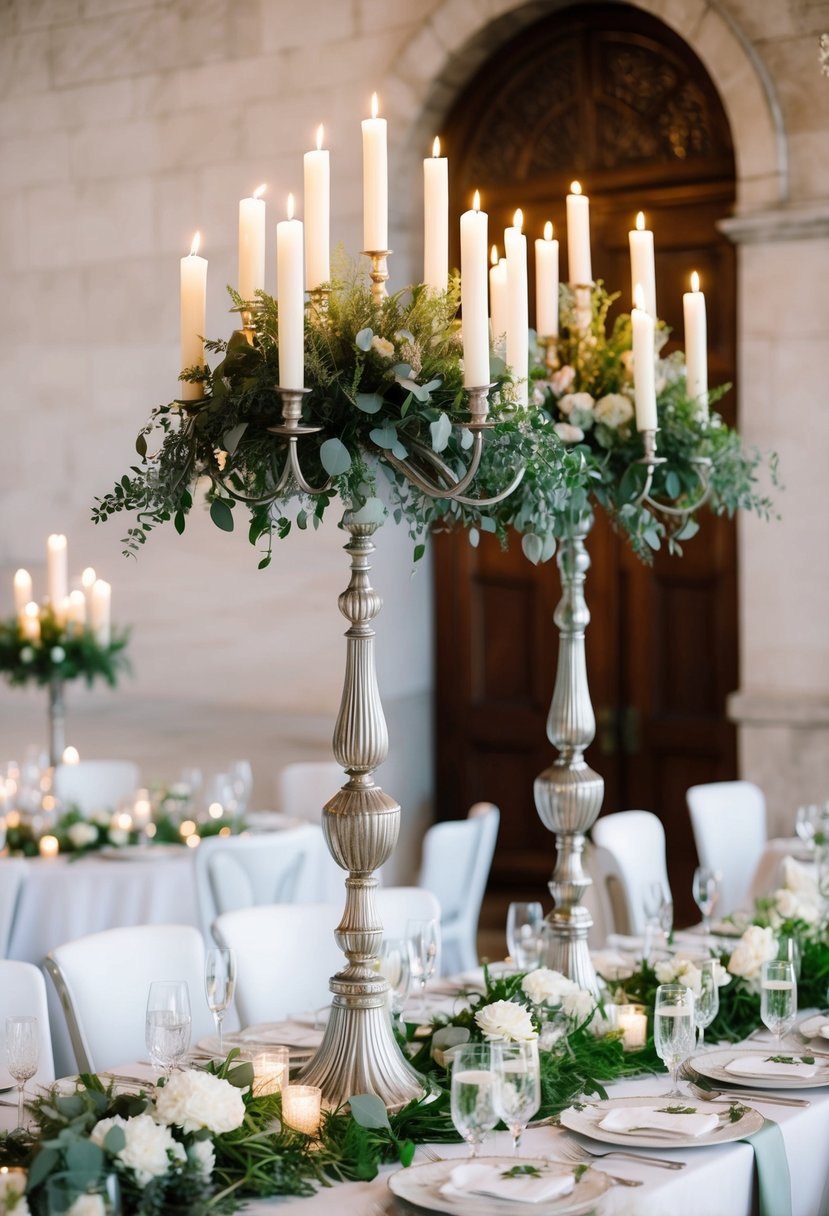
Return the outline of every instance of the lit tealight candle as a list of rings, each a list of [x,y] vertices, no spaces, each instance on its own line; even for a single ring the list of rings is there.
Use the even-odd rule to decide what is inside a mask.
[[[319,1129],[321,1112],[321,1090],[318,1086],[288,1085],[282,1089],[282,1114],[284,1123],[295,1130],[310,1135],[315,1135]]]
[[[73,746],[67,746],[62,753],[61,763],[65,765],[73,765],[78,764],[80,759],[78,750]]]
[[[281,1092],[283,1087],[287,1085],[289,1077],[289,1055],[287,1047],[275,1047],[266,1051],[258,1052],[252,1056],[252,1061],[254,1077],[252,1088],[253,1095],[257,1097]]]
[[[33,588],[31,575],[24,569],[18,569],[14,576],[14,588],[15,610],[17,616],[21,617],[27,604],[32,601]]]
[[[147,826],[150,820],[152,811],[152,806],[148,789],[140,789],[136,791],[133,806],[132,817],[136,827],[140,831],[144,830]]]
[[[683,308],[685,335],[687,387],[688,397],[698,403],[698,415],[703,420],[707,420],[708,414],[707,328],[705,295],[700,291],[699,276],[696,271],[691,274],[691,291],[683,294]]]
[[[647,1037],[647,1017],[642,1006],[630,1004],[617,1006],[617,1026],[622,1032],[622,1043],[625,1050],[633,1050],[642,1048],[646,1045]]]
[[[189,254],[181,259],[180,272],[180,363],[182,369],[204,366],[204,341],[206,309],[206,288],[208,261],[198,255],[200,232],[195,233]],[[181,381],[179,387],[180,399],[185,401],[202,399],[204,392],[203,384]]]
[[[36,643],[40,641],[40,613],[38,603],[31,601],[24,606],[20,621],[21,630],[24,636],[28,641]]]
[[[59,852],[59,843],[57,837],[47,834],[40,838],[38,846],[40,856],[44,858],[55,858]]]

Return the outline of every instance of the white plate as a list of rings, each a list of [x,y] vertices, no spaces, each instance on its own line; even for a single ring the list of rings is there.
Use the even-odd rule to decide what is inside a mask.
[[[109,861],[133,862],[149,862],[163,860],[173,857],[182,858],[187,855],[187,850],[183,845],[168,843],[143,845],[107,846],[89,855]]]
[[[541,1211],[546,1216],[571,1216],[591,1212],[610,1184],[603,1171],[590,1169],[584,1173],[572,1192],[558,1199],[541,1204],[503,1200],[478,1194],[460,1197],[442,1195],[440,1189],[449,1179],[453,1169],[463,1163],[463,1159],[453,1158],[400,1169],[389,1177],[389,1188],[395,1196],[433,1212],[447,1213],[451,1216],[518,1216],[519,1212]],[[506,1171],[517,1165],[534,1165],[547,1174],[573,1174],[573,1167],[562,1167],[546,1160],[522,1157],[517,1163],[515,1158],[477,1158],[481,1164],[502,1165]]]
[[[757,1131],[763,1126],[764,1116],[749,1106],[739,1120],[731,1123],[725,1115],[731,1104],[727,1102],[700,1102],[682,1097],[681,1099],[638,1096],[612,1099],[587,1105],[581,1110],[575,1107],[566,1108],[560,1115],[561,1124],[570,1130],[603,1143],[633,1147],[669,1149],[705,1147],[740,1139]],[[672,1105],[694,1108],[694,1113],[707,1114],[716,1113],[722,1117],[720,1126],[709,1133],[695,1137],[681,1134],[660,1133],[656,1128],[627,1133],[608,1131],[597,1126],[609,1111],[621,1107],[644,1106],[652,1109]]]
[[[760,1089],[789,1089],[812,1088],[829,1085],[829,1053],[805,1051],[799,1053],[784,1049],[779,1053],[775,1045],[762,1043],[753,1049],[720,1049],[709,1051],[691,1058],[689,1064],[697,1072],[707,1078],[743,1088]],[[778,1054],[793,1055],[814,1055],[818,1068],[817,1075],[810,1077],[735,1074],[726,1070],[726,1065],[741,1056],[769,1056]]]
[[[239,1047],[244,1053],[259,1049],[266,1050],[273,1046],[283,1045],[288,1047],[290,1058],[306,1058],[318,1048],[322,1040],[322,1032],[304,1028],[293,1023],[282,1022],[255,1025],[238,1032],[225,1033],[223,1037],[224,1054],[233,1047]],[[199,1040],[197,1046],[200,1051],[219,1056],[219,1043],[218,1036],[212,1035]]]

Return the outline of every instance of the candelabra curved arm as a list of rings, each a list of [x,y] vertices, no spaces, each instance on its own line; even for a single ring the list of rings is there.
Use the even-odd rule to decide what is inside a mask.
[[[700,491],[698,496],[692,503],[679,507],[673,507],[652,497],[650,493],[656,468],[659,464],[665,463],[665,459],[656,455],[656,429],[642,431],[645,452],[638,462],[646,467],[646,479],[642,490],[635,500],[637,505],[645,505],[653,509],[656,513],[682,519],[686,519],[700,508],[707,500],[711,491],[711,460],[706,457],[696,457],[691,460],[700,483]]]
[[[401,461],[389,454],[386,459],[425,494],[436,499],[449,498],[465,505],[480,507],[493,505],[508,497],[520,483],[526,470],[522,467],[517,469],[508,485],[496,495],[486,498],[476,498],[465,496],[462,492],[472,483],[480,462],[480,450],[481,432],[477,431],[475,438],[476,445],[473,457],[477,454],[466,473],[460,479],[450,465],[436,453],[424,445],[420,444],[411,445],[417,448],[419,456],[434,467],[443,480],[443,484],[433,483],[427,481],[415,471],[409,463]]]

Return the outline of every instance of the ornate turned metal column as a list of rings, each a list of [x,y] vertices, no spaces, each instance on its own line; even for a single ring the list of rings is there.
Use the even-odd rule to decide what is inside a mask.
[[[332,1009],[320,1050],[302,1073],[303,1082],[320,1086],[327,1103],[339,1103],[356,1093],[373,1092],[392,1108],[424,1093],[424,1083],[403,1055],[394,1038],[388,1006],[388,983],[377,971],[377,956],[383,933],[373,897],[377,884],[372,872],[389,858],[399,834],[400,805],[374,783],[372,773],[388,756],[388,736],[376,678],[372,621],[382,608],[382,600],[370,584],[369,573],[376,523],[360,523],[359,516],[347,511],[342,524],[352,536],[345,548],[351,558],[351,581],[339,598],[339,609],[349,621],[344,689],[333,741],[334,756],[349,775],[349,780],[323,808],[323,830],[331,855],[347,873],[345,911],[334,936],[349,961],[331,980]]]
[[[539,775],[534,784],[535,805],[544,825],[556,834],[557,860],[548,888],[556,904],[547,918],[545,964],[563,973],[586,989],[598,993],[597,978],[588,952],[587,935],[593,921],[580,900],[592,882],[581,866],[586,833],[598,816],[604,795],[604,780],[587,765],[582,755],[595,736],[595,719],[589,695],[585,654],[585,630],[591,618],[584,595],[584,582],[590,562],[584,543],[592,523],[592,515],[588,512],[572,519],[568,535],[559,542],[557,559],[563,593],[554,615],[560,636],[556,681],[547,723],[547,736],[560,753],[551,766]]]
[[[61,763],[62,758],[65,748],[65,724],[64,681],[59,678],[52,678],[49,684],[48,716],[49,720],[49,748],[50,763],[53,768]]]

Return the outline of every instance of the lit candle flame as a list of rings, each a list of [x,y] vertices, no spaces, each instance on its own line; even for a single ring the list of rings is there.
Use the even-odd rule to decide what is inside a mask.
[[[371,107],[371,116],[374,120],[378,117],[379,111],[379,103],[377,94],[376,92],[372,94]]]
[[[519,233],[522,231],[523,223],[523,212],[520,208],[515,211],[513,219],[513,225]]]
[[[292,193],[289,193],[287,201],[287,216],[288,220],[293,220],[294,216],[294,197]]]
[[[551,241],[553,237],[553,225],[551,221],[546,221],[544,228],[544,237],[545,241]]]
[[[691,275],[691,290],[694,292],[698,292],[700,289],[700,280],[699,275],[695,270]]]
[[[637,283],[634,288],[633,296],[634,300],[634,307],[643,311],[645,307],[645,300],[644,289],[641,283]]]
[[[644,214],[641,210],[637,214],[635,224],[636,222],[636,229],[639,231],[645,231],[645,219]]]
[[[194,236],[191,245],[190,256],[197,256],[200,245],[200,233],[198,230]]]
[[[579,196],[582,192],[581,184],[577,181],[573,181],[571,184],[571,193]]]
[[[497,245],[493,244],[491,248],[491,263],[493,266],[497,265],[499,260],[498,249]]]
[[[322,150],[324,137],[324,127],[322,123],[317,127],[316,140],[316,147],[318,151]]]
[[[265,192],[267,188],[267,184],[262,184],[257,187],[252,196],[255,199],[259,199]]]
[[[93,567],[84,568],[81,578],[82,585],[86,590],[92,587],[96,581],[97,576]]]
[[[73,765],[78,763],[80,759],[78,749],[73,746],[67,746],[62,753],[62,763],[70,765]]]
[[[480,211],[480,192],[476,190],[473,197],[473,210],[477,212]]]
[[[433,143],[433,157],[436,158],[440,157],[440,138],[436,136]]]
[[[31,601],[24,606],[24,615],[31,620],[39,619],[39,606],[35,601]]]

